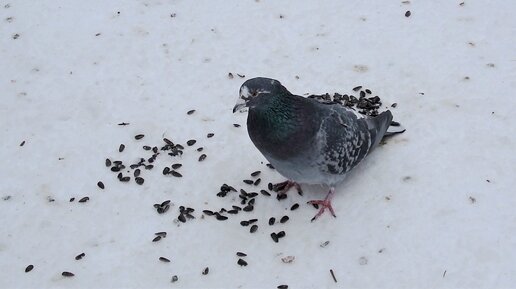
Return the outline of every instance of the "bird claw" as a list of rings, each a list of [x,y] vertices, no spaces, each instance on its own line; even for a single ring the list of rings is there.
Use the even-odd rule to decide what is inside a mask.
[[[273,185],[273,189],[271,189],[279,194],[285,194],[290,188],[294,186],[297,190],[300,195],[302,195],[302,190],[299,184],[295,182],[289,180],[279,183]]]
[[[311,220],[312,223],[315,220],[324,213],[325,210],[328,209],[334,218],[336,215],[332,206],[330,200],[324,199],[326,200],[314,200],[307,202],[310,204],[314,205],[318,205],[322,206],[319,210],[319,211]]]

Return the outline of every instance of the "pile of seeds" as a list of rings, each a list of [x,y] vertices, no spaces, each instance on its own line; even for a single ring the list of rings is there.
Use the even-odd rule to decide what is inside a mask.
[[[359,113],[369,116],[378,116],[378,110],[382,104],[380,97],[376,96],[372,96],[372,91],[369,89],[362,89],[362,86],[358,86],[353,88],[353,92],[358,93],[358,97],[353,94],[342,94],[336,93],[332,96],[328,93],[321,95],[309,95],[308,98],[312,98],[324,103],[335,103],[340,104],[347,107],[357,109]]]

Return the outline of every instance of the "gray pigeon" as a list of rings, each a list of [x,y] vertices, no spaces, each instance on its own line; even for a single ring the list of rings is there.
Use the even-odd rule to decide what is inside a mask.
[[[346,174],[357,165],[377,146],[384,136],[404,131],[399,130],[391,133],[387,132],[393,117],[390,111],[381,112],[378,116],[366,118],[357,114],[354,110],[335,103],[322,103],[317,100],[291,94],[278,80],[260,77],[247,80],[241,87],[238,101],[232,112],[242,111],[249,107],[247,122],[248,133],[253,143],[278,172],[289,180],[278,185],[284,192],[294,185],[300,191],[300,184],[314,184],[327,185],[330,189],[325,199],[310,201],[309,203],[320,205],[320,210],[312,220],[316,219],[327,209],[336,217],[330,201],[335,193],[335,186],[344,180]]]

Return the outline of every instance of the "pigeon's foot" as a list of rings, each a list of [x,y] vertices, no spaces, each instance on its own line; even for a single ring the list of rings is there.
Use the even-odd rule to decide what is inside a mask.
[[[273,185],[273,189],[271,189],[279,194],[285,194],[291,187],[295,187],[300,195],[302,195],[302,191],[301,187],[298,183],[289,180],[279,183]]]
[[[313,221],[317,219],[317,218],[323,214],[326,209],[328,209],[334,218],[336,216],[331,204],[331,199],[332,199],[335,192],[335,189],[332,187],[324,200],[314,200],[307,202],[310,204],[323,206],[319,209],[319,212],[310,220]]]

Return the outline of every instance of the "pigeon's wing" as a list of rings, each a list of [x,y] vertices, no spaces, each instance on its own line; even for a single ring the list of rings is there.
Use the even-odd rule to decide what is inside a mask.
[[[377,116],[372,118],[364,119],[367,125],[370,135],[372,142],[369,151],[373,150],[377,146],[384,136],[392,121],[393,117],[391,112],[387,110],[381,113]]]

